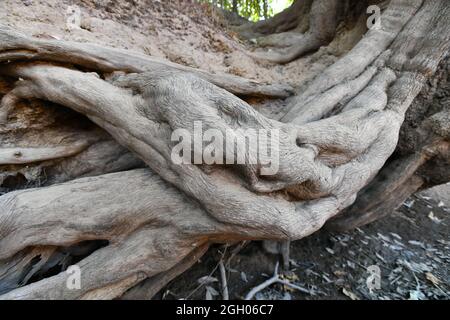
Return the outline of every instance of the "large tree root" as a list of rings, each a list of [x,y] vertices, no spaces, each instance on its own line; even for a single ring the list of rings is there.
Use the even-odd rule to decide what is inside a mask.
[[[322,110],[322,114],[313,116],[316,119],[326,115],[343,97],[347,100],[352,98],[352,94],[355,95],[360,91],[355,90],[350,93],[342,93],[342,89],[338,90],[338,86],[343,86],[348,87],[352,85],[349,81],[353,80],[359,76],[364,77],[370,76],[370,71],[366,69],[372,64],[377,67],[376,59],[383,60],[393,52],[387,51],[394,40],[400,32],[415,14],[422,4],[422,0],[412,1],[405,1],[393,0],[381,17],[382,24],[379,30],[375,29],[369,30],[362,40],[347,54],[325,70],[320,75],[313,79],[301,93],[295,97],[288,108],[289,110],[281,120],[284,121],[303,122],[302,118],[308,117],[308,109],[304,108],[315,99],[324,99],[321,95],[328,94],[332,94],[332,98],[324,98],[331,101],[326,103]],[[406,39],[410,40],[412,30],[407,35],[403,36],[399,43]],[[415,29],[412,22],[406,30]],[[403,66],[399,65],[395,70],[401,70]],[[404,55],[408,52],[399,52],[398,55]],[[418,18],[422,26],[425,22]],[[429,29],[434,26],[428,25]],[[364,74],[365,70],[369,75]],[[419,38],[418,41],[424,41]],[[430,47],[429,51],[433,51]]]
[[[369,5],[377,5],[381,9],[386,7],[386,1],[372,1],[372,2],[356,0],[337,1],[323,0],[294,1],[292,6],[281,13],[266,21],[240,26],[236,30],[242,37],[253,40],[259,47],[268,48],[268,50],[258,49],[249,55],[258,60],[276,63],[288,63],[310,52],[316,51],[322,46],[328,45],[337,35],[340,30],[359,28],[367,19],[366,11]],[[400,6],[409,6],[406,2]]]
[[[206,252],[209,246],[206,244],[195,249],[179,263],[172,268],[146,280],[133,287],[124,294],[120,299],[127,300],[143,300],[152,298],[155,295],[168,283],[182,273],[188,269],[198,261]]]
[[[231,85],[228,77],[220,77],[124,52],[87,45],[37,40],[20,35],[4,27],[0,27],[0,75],[20,81],[2,99],[0,113],[3,121],[14,122],[11,116],[20,101],[38,99],[71,109],[85,116],[109,133],[113,139],[139,157],[150,168],[79,179],[48,187],[10,192],[0,197],[0,271],[12,264],[18,268],[4,274],[8,282],[7,290],[24,284],[23,270],[30,267],[30,248],[42,249],[41,258],[49,250],[73,246],[85,241],[107,240],[108,244],[96,250],[77,263],[82,272],[82,288],[74,291],[66,286],[67,274],[62,272],[5,293],[1,298],[114,298],[133,293],[129,289],[145,279],[141,292],[153,293],[195,259],[209,243],[254,239],[295,240],[309,235],[354,202],[358,193],[376,176],[396,147],[399,133],[407,109],[448,51],[450,30],[447,18],[450,8],[446,1],[405,1],[394,0],[384,14],[382,31],[372,30],[348,55],[331,66],[309,84],[298,98],[294,99],[282,122],[265,117],[231,93],[275,95],[273,89],[233,78]],[[244,153],[244,164],[223,166],[215,165],[178,164],[172,161],[172,133],[178,128],[194,134],[196,121],[202,121],[203,130],[213,129],[225,136],[230,131],[235,139],[230,145]],[[279,130],[279,156],[278,171],[269,177],[260,174],[269,156],[259,151],[256,163],[252,162],[250,151],[239,149],[247,139],[241,129]],[[440,118],[434,120],[434,132],[444,144],[448,136],[448,123]],[[311,115],[301,107],[321,98],[325,106]],[[215,143],[216,150],[222,150],[224,159],[232,155],[223,143]],[[411,35],[420,32],[428,37],[410,39]],[[397,38],[410,40],[406,46],[393,39]],[[34,153],[32,160],[48,160]],[[48,266],[46,257],[37,269]],[[338,87],[343,80],[350,81],[348,86]],[[193,158],[203,156],[194,149]],[[65,148],[60,156],[70,155]],[[414,161],[407,168],[418,167]],[[10,156],[6,162],[18,161]]]
[[[265,60],[276,63],[287,63],[310,51],[317,50],[320,46],[328,44],[333,38],[335,34],[338,22],[338,13],[339,1],[335,0],[316,0],[312,3],[309,15],[309,27],[306,33],[300,33],[303,28],[301,24],[296,28],[300,31],[291,31],[280,33],[262,38],[258,42],[261,46],[286,47],[283,49],[273,50],[266,52],[255,52],[249,55],[259,60]],[[298,12],[299,15],[304,12]]]
[[[264,84],[227,74],[212,74],[202,70],[189,67],[141,54],[112,48],[107,48],[92,44],[65,42],[32,38],[26,37],[5,26],[1,26],[0,32],[1,34],[0,41],[4,46],[0,57],[0,61],[31,60],[42,60],[54,62],[69,63],[95,71],[106,73],[118,71],[131,72],[143,72],[147,70],[154,70],[159,67],[167,67],[176,70],[193,73],[200,78],[204,79],[237,95],[247,95],[267,97],[286,97],[292,94],[292,89],[289,85]]]
[[[381,30],[372,30],[345,56],[326,70],[300,91],[290,104],[286,114],[280,113],[282,121],[303,124],[325,118],[368,100],[380,100],[386,90],[385,86],[378,88],[373,79],[381,62],[387,59],[390,67],[396,71],[409,70],[427,77],[436,70],[436,62],[441,60],[434,55],[446,56],[449,47],[435,49],[431,43],[435,41],[443,45],[449,41],[440,39],[439,32],[448,32],[448,25],[443,22],[437,29],[431,18],[438,20],[442,3],[425,3],[417,15],[414,14],[422,5],[421,1],[415,2],[393,1],[381,17],[383,22]],[[438,182],[424,183],[423,174],[412,177],[418,171],[422,171],[425,163],[433,163],[436,171],[436,158],[443,158],[438,162],[439,167],[448,165],[448,149],[442,145],[442,138],[436,138],[434,132],[440,129],[424,126],[419,134],[423,139],[417,143],[412,155],[406,155],[392,163],[388,163],[381,173],[360,193],[356,202],[343,214],[327,223],[327,228],[339,231],[349,230],[378,219],[390,213],[396,208],[410,195],[421,188],[450,181],[450,174],[441,174]],[[407,172],[398,169],[398,164],[405,165],[409,158],[422,159],[413,169]],[[429,49],[416,52],[412,48],[424,47],[421,42],[429,42],[425,47]],[[425,157],[421,148],[424,143],[430,146]],[[412,79],[414,75],[405,73],[405,79]],[[405,96],[415,96],[418,92],[412,91]],[[283,34],[275,35],[278,42]],[[396,172],[389,180],[384,175],[391,175]],[[404,27],[414,15],[413,21],[409,22],[408,27]],[[442,131],[439,136],[448,138]],[[367,87],[366,94],[360,92]],[[424,82],[418,78],[419,85]],[[408,57],[415,58],[407,62]],[[429,175],[434,170],[427,170]],[[282,59],[288,56],[279,55]],[[439,150],[434,153],[429,150]],[[428,62],[434,63],[431,67]],[[368,86],[371,80],[373,85]],[[390,44],[396,38],[395,43]],[[359,93],[358,97],[351,101]],[[440,118],[445,116],[441,113]]]
[[[119,296],[131,286],[144,279],[170,269],[198,246],[205,242],[207,234],[220,238],[231,231],[229,226],[224,226],[209,218],[197,204],[191,202],[174,188],[146,169],[136,170],[89,178],[85,178],[49,187],[8,193],[1,198],[2,213],[0,226],[1,242],[0,261],[6,261],[16,252],[28,247],[49,247],[68,246],[88,240],[100,239],[108,240],[109,244],[93,253],[79,263],[82,276],[82,285],[80,290],[71,290],[66,287],[67,276],[63,271],[58,275],[9,292],[1,298],[84,298],[88,297],[111,298]],[[24,264],[15,264],[16,275],[21,273]]]
[[[308,19],[302,19],[308,14],[313,0],[302,0],[300,1],[296,0],[290,7],[271,18],[266,20],[262,20],[255,23],[247,23],[235,28],[235,31],[239,33],[243,37],[247,39],[256,38],[261,36],[270,34],[281,33],[295,28],[304,22],[308,22]]]
[[[327,222],[326,227],[331,230],[338,231],[347,231],[364,225],[379,219],[391,213],[398,207],[412,194],[421,189],[424,184],[424,179],[417,175],[417,171],[428,161],[439,153],[449,155],[449,143],[438,139],[431,144],[433,145],[423,148],[422,152],[403,157],[395,160],[386,165],[383,169],[369,185],[364,188],[353,205],[347,209],[337,217]]]
[[[417,106],[412,109],[410,117],[414,120],[411,127],[408,123],[400,136],[400,148],[407,146],[407,150],[400,150],[383,168],[373,181],[360,192],[355,203],[341,214],[327,223],[327,229],[338,231],[347,231],[379,219],[391,213],[398,207],[413,193],[424,188],[450,181],[449,166],[448,131],[446,123],[449,115],[449,110],[444,106],[439,109],[438,105],[430,101],[430,108],[434,111],[429,115],[417,115]],[[388,51],[380,55],[390,54],[388,62],[392,70],[405,70],[405,81],[411,81],[414,73],[422,75],[426,78],[436,70],[437,66],[435,55],[440,53],[442,58],[448,54],[448,47],[439,47],[446,42],[438,40],[440,30],[448,33],[449,27],[445,23],[437,27],[430,17],[436,18],[442,7],[438,3],[426,2],[418,13],[403,31],[399,35]],[[284,118],[290,119],[289,114],[297,114],[295,122],[302,123],[319,119],[324,116],[340,111],[342,102],[349,100],[346,92],[352,92],[351,87],[355,85],[359,86],[372,76],[372,67],[368,67],[363,73],[352,80],[343,84],[334,85],[323,94],[316,96],[309,102],[300,104],[300,99],[296,98],[292,104],[293,108]],[[447,64],[444,60],[444,78],[448,72]],[[348,69],[348,71],[354,70],[355,62]],[[417,47],[421,46],[422,50],[414,51]],[[354,48],[348,55],[353,55]],[[415,143],[411,144],[412,135]],[[318,83],[316,89],[323,84]],[[435,47],[430,43],[437,43]],[[346,72],[344,77],[349,76]],[[376,92],[370,93],[375,96]],[[419,128],[414,128],[420,124]]]

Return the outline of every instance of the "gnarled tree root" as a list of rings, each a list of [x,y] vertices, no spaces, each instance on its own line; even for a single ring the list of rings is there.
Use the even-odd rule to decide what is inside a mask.
[[[286,63],[290,62],[304,54],[317,49],[321,46],[329,43],[335,35],[338,22],[338,8],[339,1],[335,0],[315,0],[312,3],[309,15],[309,28],[307,32],[303,34],[291,31],[265,37],[257,42],[264,46],[269,46],[286,47],[283,49],[272,50],[268,52],[256,52],[249,55],[259,60],[265,60],[276,63]],[[303,29],[302,24],[299,28]],[[302,12],[298,12],[300,15]]]
[[[81,270],[81,289],[73,290],[66,285],[68,276],[65,271],[7,292],[0,298],[113,298],[123,296],[132,287],[148,277],[150,292],[179,272],[178,265],[209,243],[255,239],[294,240],[309,235],[354,202],[358,194],[377,174],[396,147],[399,133],[406,111],[426,80],[436,69],[439,62],[448,52],[450,31],[447,17],[450,7],[446,1],[394,1],[384,14],[386,23],[381,32],[372,31],[346,56],[313,80],[291,107],[282,122],[267,118],[228,91],[242,92],[209,75],[177,66],[152,62],[143,57],[95,46],[36,40],[19,35],[7,28],[0,27],[0,50],[1,74],[20,81],[21,90],[12,90],[2,103],[2,118],[7,121],[14,110],[11,101],[38,99],[71,109],[85,116],[109,133],[113,139],[143,160],[149,168],[79,179],[48,187],[10,192],[0,197],[0,259],[4,266],[21,259],[16,256],[32,248],[60,248],[74,245],[82,241],[107,240],[109,244],[96,250],[77,263]],[[236,138],[231,144],[236,147],[245,140],[242,129],[279,130],[279,169],[269,179],[259,173],[265,161],[251,163],[249,150],[244,150],[246,161],[238,166],[201,165],[172,162],[172,133],[179,128],[193,134],[196,121],[201,121],[204,129],[214,129],[226,136],[228,130]],[[328,102],[324,108],[306,120],[295,119],[296,111],[320,95]],[[324,95],[343,80],[350,80],[360,76],[366,85],[355,85],[332,93],[329,99]],[[398,42],[418,31],[428,35],[405,46]],[[21,278],[8,273],[9,289]],[[445,123],[441,124],[438,136],[448,139]],[[380,45],[368,56],[360,56],[374,45],[376,39]],[[230,150],[218,144],[225,157],[230,156]],[[257,159],[269,160],[260,152]]]

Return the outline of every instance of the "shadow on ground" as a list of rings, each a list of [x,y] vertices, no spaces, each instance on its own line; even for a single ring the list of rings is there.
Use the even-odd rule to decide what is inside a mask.
[[[334,234],[323,230],[311,236],[291,244],[291,256],[290,271],[282,271],[282,277],[292,283],[307,289],[310,293],[300,292],[281,284],[274,284],[256,294],[255,299],[446,299],[450,298],[450,240],[449,236],[450,224],[450,207],[448,201],[450,194],[450,186],[437,192],[427,192],[411,197],[392,215],[369,225],[343,234]],[[233,255],[234,246],[215,246],[191,269],[174,280],[154,298],[159,299],[221,299],[221,280],[218,263],[223,256],[225,263],[230,299],[241,299],[255,286],[272,277],[278,257],[264,252],[260,242],[251,242]],[[376,276],[369,277],[378,270],[381,282],[378,290],[376,283]],[[367,282],[371,283],[373,289],[369,290]],[[371,267],[372,273],[367,270]]]

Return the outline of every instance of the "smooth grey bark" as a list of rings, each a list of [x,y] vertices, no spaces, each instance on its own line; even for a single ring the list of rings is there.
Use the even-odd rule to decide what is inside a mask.
[[[247,23],[234,29],[245,39],[251,40],[257,45],[257,49],[249,55],[258,60],[281,64],[288,63],[308,53],[316,51],[322,46],[328,45],[335,37],[340,29],[352,28],[356,24],[366,23],[368,16],[366,12],[369,5],[376,5],[381,9],[386,9],[386,1],[347,0],[343,1],[325,0],[297,0],[289,8],[269,19],[255,23]]]
[[[5,175],[15,172],[29,172],[24,168],[31,163],[46,163],[53,171],[53,181],[67,181],[60,184],[10,192],[0,196],[0,272],[0,279],[8,279],[8,291],[0,299],[113,298],[152,293],[188,265],[211,243],[252,239],[295,240],[313,233],[357,199],[358,193],[375,178],[397,146],[398,136],[408,108],[448,52],[450,44],[449,5],[447,1],[410,1],[392,0],[383,14],[381,30],[372,30],[347,54],[302,88],[277,120],[264,116],[234,94],[285,97],[292,91],[284,86],[263,85],[227,75],[216,75],[131,53],[92,45],[34,39],[20,34],[6,27],[0,27],[0,73],[5,82],[0,110],[2,140],[9,144],[1,156]],[[242,142],[241,129],[280,129],[280,170],[269,180],[259,174],[261,163],[236,166],[176,164],[171,161],[171,133],[180,127],[192,132],[194,121],[203,121],[204,129],[229,130]],[[69,290],[65,285],[67,278],[65,272],[24,285],[22,274],[35,256],[46,267],[52,250],[94,240],[107,240],[109,244],[92,252],[79,262],[84,277],[81,290]],[[433,159],[448,145],[448,109],[430,118],[429,125],[432,129],[424,144],[429,151],[431,141],[435,154],[425,153]],[[61,125],[56,136],[51,132],[52,115],[63,106],[90,119],[85,127],[75,129],[66,123]],[[26,135],[18,135],[32,123],[26,117],[43,121]],[[417,168],[420,162],[413,158],[401,164],[407,168]],[[121,171],[139,166],[143,163],[149,168]],[[112,161],[108,166],[103,163],[103,155]],[[96,176],[70,180],[83,174]],[[101,172],[122,171],[101,176]],[[120,158],[114,157],[114,150],[119,150]],[[87,159],[86,169],[80,166]]]

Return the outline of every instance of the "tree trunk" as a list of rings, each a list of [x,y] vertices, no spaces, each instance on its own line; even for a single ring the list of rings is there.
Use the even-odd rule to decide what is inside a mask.
[[[263,84],[224,74],[213,74],[125,51],[87,44],[37,39],[20,34],[5,26],[0,26],[0,92],[2,96],[0,111],[2,149],[0,153],[1,183],[4,194],[0,196],[0,292],[3,299],[76,299],[150,297],[166,283],[197,260],[210,244],[246,240],[296,240],[315,232],[335,216],[334,225],[357,225],[372,220],[408,194],[426,184],[424,176],[427,164],[440,163],[442,170],[448,170],[449,109],[443,102],[441,108],[413,113],[416,140],[408,151],[394,153],[402,127],[410,123],[408,108],[448,54],[450,43],[450,6],[447,0],[420,1],[392,0],[382,14],[381,29],[371,29],[352,50],[298,90],[276,119],[264,116],[239,97],[286,98],[295,92],[289,86]],[[231,131],[234,140],[214,144],[215,150],[227,157],[247,143],[246,128],[279,133],[279,144],[265,146],[271,155],[279,151],[278,170],[270,175],[261,174],[269,154],[258,149],[255,163],[249,150],[244,150],[244,163],[231,165],[184,163],[174,163],[172,134],[179,128],[193,135],[199,120],[205,130],[212,129],[224,136]],[[335,36],[342,2],[311,0],[309,27],[296,48],[286,53],[285,62],[328,42]],[[68,289],[66,267],[74,262],[81,268],[82,286],[78,290]],[[382,204],[379,200],[387,191],[397,193]],[[308,7],[308,1],[296,1],[293,6]],[[194,148],[193,156],[202,158],[204,154]],[[353,208],[364,208],[363,217]]]

